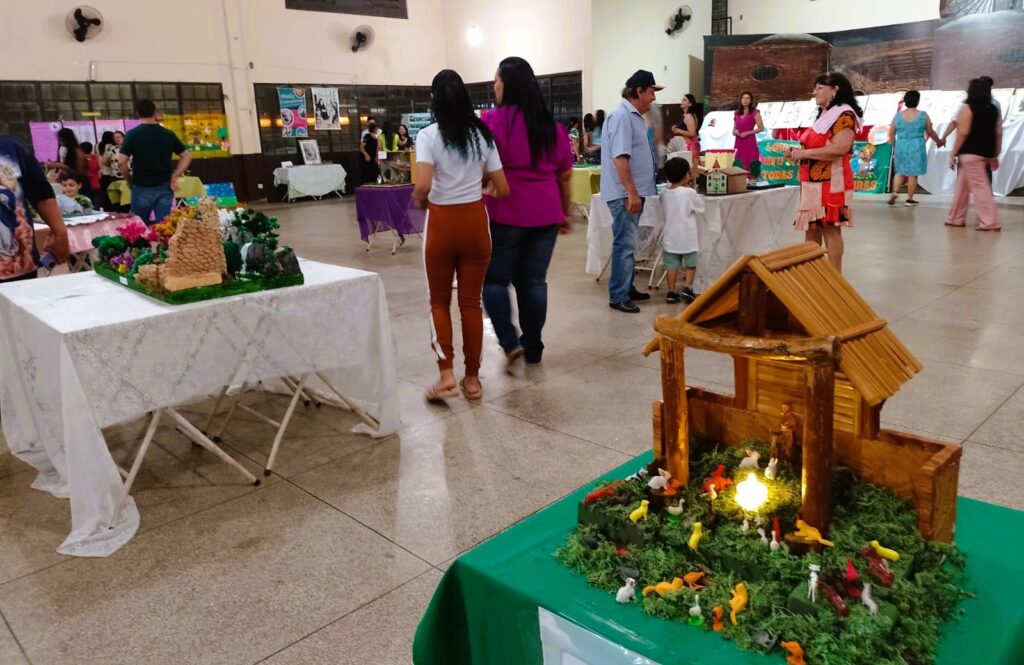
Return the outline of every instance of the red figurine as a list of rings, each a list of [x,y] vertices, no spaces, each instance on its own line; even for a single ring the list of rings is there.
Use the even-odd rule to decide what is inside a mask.
[[[849,609],[836,590],[825,581],[818,581],[818,589],[823,593],[838,615],[845,618],[849,615]]]
[[[860,598],[863,586],[858,573],[854,565],[850,559],[847,560],[846,575],[846,585],[847,595],[853,598]]]
[[[597,489],[587,494],[584,500],[584,506],[588,506],[600,500],[608,498],[614,495],[618,487],[624,484],[622,481],[615,481],[604,487]]]
[[[710,492],[713,486],[716,492],[720,492],[727,488],[732,482],[732,480],[723,476],[725,468],[721,463],[712,474],[710,478],[704,480],[703,485],[703,491],[706,493]]]
[[[869,545],[861,553],[868,561],[869,567],[869,571],[883,586],[888,587],[892,585],[894,581],[894,573],[888,566],[884,559],[873,550]]]
[[[780,521],[778,515],[773,516],[772,528],[776,536],[776,541],[781,542],[783,538],[783,534],[780,525]]]

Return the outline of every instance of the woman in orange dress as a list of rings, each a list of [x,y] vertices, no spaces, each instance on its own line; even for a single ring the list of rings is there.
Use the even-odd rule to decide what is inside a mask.
[[[805,232],[806,240],[820,244],[824,243],[830,261],[840,272],[844,246],[841,229],[852,226],[851,206],[854,186],[851,158],[855,134],[861,127],[863,112],[856,99],[850,81],[843,75],[832,72],[816,77],[813,97],[819,108],[817,119],[800,137],[801,147],[787,149],[787,158],[799,161],[800,201],[795,227]]]

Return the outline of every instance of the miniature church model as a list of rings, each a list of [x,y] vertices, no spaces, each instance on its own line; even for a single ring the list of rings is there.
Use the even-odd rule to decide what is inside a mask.
[[[772,440],[782,458],[788,455],[800,466],[803,520],[825,532],[830,524],[833,466],[839,462],[866,480],[910,499],[917,510],[922,537],[950,543],[953,537],[961,446],[880,428],[880,412],[886,400],[923,367],[826,258],[823,248],[808,242],[758,256],[741,258],[677,317],[660,316],[655,323],[656,336],[644,349],[645,356],[659,349],[661,355],[663,399],[654,404],[654,453],[665,457],[672,476],[684,484],[689,482],[689,441],[692,434],[738,447],[744,439]],[[728,354],[734,358],[735,395],[722,395],[685,385],[684,348],[689,347]]]

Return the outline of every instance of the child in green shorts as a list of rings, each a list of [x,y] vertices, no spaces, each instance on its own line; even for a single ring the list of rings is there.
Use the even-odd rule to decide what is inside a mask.
[[[665,163],[664,171],[670,185],[659,197],[665,219],[665,225],[662,237],[663,263],[667,275],[668,289],[666,299],[667,303],[692,302],[696,296],[692,290],[699,252],[696,213],[703,213],[705,208],[703,199],[692,186],[692,179],[689,162],[682,158],[672,158]],[[682,290],[677,290],[679,269],[684,269]]]

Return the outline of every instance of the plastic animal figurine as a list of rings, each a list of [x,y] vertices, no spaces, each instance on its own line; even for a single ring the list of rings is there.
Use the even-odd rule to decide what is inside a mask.
[[[693,531],[689,539],[688,544],[689,547],[692,551],[697,552],[698,545],[702,537],[702,522],[695,522],[693,526]]]
[[[819,584],[819,578],[820,566],[816,564],[809,564],[808,597],[813,605],[817,601],[817,592]]]
[[[872,587],[871,583],[865,583],[862,591],[860,594],[861,602],[866,606],[867,606],[871,614],[876,614],[878,611],[878,607],[877,603],[872,596]]]
[[[650,478],[647,485],[650,489],[659,490],[664,490],[668,488],[671,478],[671,474],[665,469],[658,469],[658,475]]]
[[[834,543],[823,538],[818,529],[809,525],[801,519],[796,519],[797,530],[793,533],[800,539],[813,542],[816,542],[828,547],[833,547]]]
[[[780,525],[780,521],[778,515],[774,515],[772,521],[772,529],[775,536],[775,539],[781,541],[783,534]]]
[[[718,491],[722,491],[732,484],[732,479],[723,476],[725,469],[724,465],[720,464],[712,474],[710,478],[704,480],[703,485],[704,492],[710,492],[712,488]]]
[[[767,466],[764,472],[765,479],[774,480],[777,478],[778,472],[777,468],[779,461],[777,457],[771,457]]]
[[[700,571],[697,571],[688,573],[683,576],[683,583],[687,586],[694,589],[702,588],[707,585],[702,584],[701,581],[704,577],[705,573]]]
[[[739,613],[746,609],[749,599],[747,590],[744,584],[740,582],[735,587],[732,592],[732,596],[729,603],[731,609],[730,620],[733,625],[738,625],[737,616]]]
[[[817,585],[838,615],[845,618],[849,615],[849,609],[835,588],[826,582],[820,581]]]
[[[700,496],[707,499],[713,503],[717,499],[718,495],[713,485],[709,491]]]
[[[899,553],[894,550],[881,546],[878,540],[872,540],[869,544],[876,553],[883,558],[895,562],[899,561],[900,557]]]
[[[622,486],[624,483],[621,481],[615,481],[604,487],[597,489],[587,494],[584,500],[584,506],[588,506],[600,500],[608,498],[614,495],[618,487]]]
[[[671,515],[677,516],[681,515],[684,509],[683,504],[685,500],[681,496],[678,501],[677,505],[673,506],[670,505],[666,507],[667,512]]]
[[[646,468],[641,468],[635,473],[629,476],[624,480],[628,481],[632,481],[646,478],[649,474]]]
[[[769,547],[772,552],[777,552],[781,549],[781,545],[778,539],[778,532],[772,530],[772,538],[769,544]]]
[[[893,572],[879,554],[870,547],[865,547],[861,553],[868,561],[869,567],[869,571],[882,586],[888,587],[893,584],[895,576]]]
[[[740,531],[743,533],[749,532],[750,528],[749,520],[745,515],[743,521],[740,527]]]
[[[721,605],[716,605],[712,611],[712,630],[716,632],[720,632],[724,629],[724,625],[723,621],[724,611]]]
[[[672,591],[677,591],[683,588],[683,580],[677,576],[670,582],[660,582],[654,585],[646,586],[641,593],[645,598],[652,593],[657,593],[660,597],[664,597],[668,593]]]
[[[641,519],[646,519],[648,512],[649,501],[645,499],[641,501],[640,506],[629,514],[629,519],[635,524]]]
[[[854,598],[860,597],[863,585],[860,579],[859,574],[854,566],[853,562],[847,558],[846,576],[845,578],[847,595]]]
[[[778,644],[789,654],[786,659],[787,665],[806,665],[804,658],[805,653],[801,645],[795,641],[783,641]]]
[[[633,601],[635,597],[636,580],[632,578],[627,578],[624,585],[617,590],[616,597],[616,602],[625,604]]]
[[[704,624],[704,620],[701,608],[699,602],[699,593],[694,594],[694,605],[689,608],[688,612],[690,616],[688,623],[693,626],[699,626]]]
[[[756,514],[754,520],[754,524],[759,527],[764,525],[765,521],[764,520],[760,514]]]
[[[739,462],[738,468],[743,469],[759,469],[759,465],[760,453],[753,450],[747,449],[745,458]]]
[[[763,527],[757,527],[757,533],[759,534],[762,544],[766,547],[770,547],[770,543],[767,538],[766,533]]]

